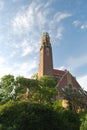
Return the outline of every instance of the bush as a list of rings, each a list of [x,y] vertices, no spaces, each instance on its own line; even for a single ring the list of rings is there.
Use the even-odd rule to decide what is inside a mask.
[[[37,104],[33,104],[26,102],[16,102],[12,101],[0,107],[0,130],[75,130],[73,129],[78,130],[78,121],[76,118],[74,121],[74,115],[73,117],[70,112],[69,115],[67,110],[67,113],[59,111],[59,112],[55,110],[51,107],[45,105]],[[70,116],[70,114],[71,115],[71,119]],[[75,128],[74,126],[75,124]],[[72,126],[69,126],[70,125]]]
[[[32,104],[25,102],[21,102],[17,103],[15,102],[11,102],[6,104],[1,108],[0,113],[0,130],[25,130],[23,129],[28,130],[54,130],[58,129],[61,130],[62,122],[63,124],[62,120],[56,111],[55,111],[51,108],[50,107],[37,104]]]
[[[78,114],[72,111],[66,110],[62,110],[64,111],[60,111],[62,112],[62,118],[64,123],[65,121],[67,125],[68,123],[69,129],[70,130],[79,130],[80,126],[80,118]]]
[[[80,130],[87,130],[87,111],[81,118],[81,123]]]

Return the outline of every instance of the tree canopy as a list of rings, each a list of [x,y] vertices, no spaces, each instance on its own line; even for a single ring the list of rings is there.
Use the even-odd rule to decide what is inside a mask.
[[[65,109],[61,107],[62,101],[60,100],[55,101],[55,100],[57,93],[56,88],[55,90],[56,83],[54,77],[44,76],[40,79],[39,80],[34,78],[32,79],[28,79],[21,76],[14,77],[14,76],[9,74],[2,77],[0,83],[0,130],[29,130],[49,130],[63,130],[61,129],[68,130],[80,130],[78,129],[84,130],[82,129],[86,130],[87,128],[87,111],[83,118],[81,115],[81,117],[73,109],[65,110]],[[76,96],[74,93],[70,93],[64,92],[65,98],[69,100],[70,106],[71,104],[74,109],[76,107],[76,105],[80,104],[80,98],[76,99],[77,96],[78,98],[78,93]],[[81,122],[81,126],[80,128],[80,124]]]
[[[65,111],[59,112],[54,110],[51,106],[40,104],[25,102],[14,102],[11,101],[7,103],[0,108],[0,130],[64,130],[79,130],[80,122],[77,114],[76,114],[72,112]]]
[[[51,104],[55,97],[57,93],[55,87],[56,83],[53,77],[44,76],[39,80],[35,79],[31,79],[25,78],[22,76],[17,76],[15,79],[14,76],[9,74],[10,75],[6,75],[1,78],[0,87],[1,85],[1,91],[0,95],[2,96],[1,100],[3,101],[4,100],[16,99],[17,100],[30,100],[28,101],[32,102],[47,104]],[[3,92],[4,90],[4,94]]]

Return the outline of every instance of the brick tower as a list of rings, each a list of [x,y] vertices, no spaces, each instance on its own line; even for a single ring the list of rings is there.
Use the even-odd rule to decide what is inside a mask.
[[[52,50],[50,40],[49,34],[46,32],[44,33],[43,33],[41,42],[40,53],[40,60],[38,74],[38,78],[42,77],[44,75],[53,76],[53,65],[52,54]]]

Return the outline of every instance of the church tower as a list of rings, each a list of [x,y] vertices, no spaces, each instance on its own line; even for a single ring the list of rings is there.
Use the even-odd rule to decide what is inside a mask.
[[[40,54],[40,60],[38,74],[38,78],[42,77],[44,75],[53,76],[53,66],[52,51],[52,47],[51,46],[49,34],[46,32],[44,33],[43,33],[41,41]]]

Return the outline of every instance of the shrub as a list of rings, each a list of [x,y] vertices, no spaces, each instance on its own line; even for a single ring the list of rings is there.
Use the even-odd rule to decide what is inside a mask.
[[[42,105],[37,104],[33,104],[25,102],[10,102],[6,104],[0,109],[0,130],[25,130],[23,129],[28,130],[58,130],[56,129],[61,130],[62,124],[63,123],[62,120],[61,116],[55,111],[50,107]]]
[[[0,107],[0,130],[75,130],[73,129],[78,130],[79,127],[78,122],[78,118],[74,117],[76,116],[72,114],[74,113],[69,113],[63,110],[59,111],[54,110],[53,108],[46,105],[37,104],[33,104],[26,102],[16,102],[12,101]]]
[[[87,130],[87,112],[83,117],[82,115],[81,122],[80,130]]]

